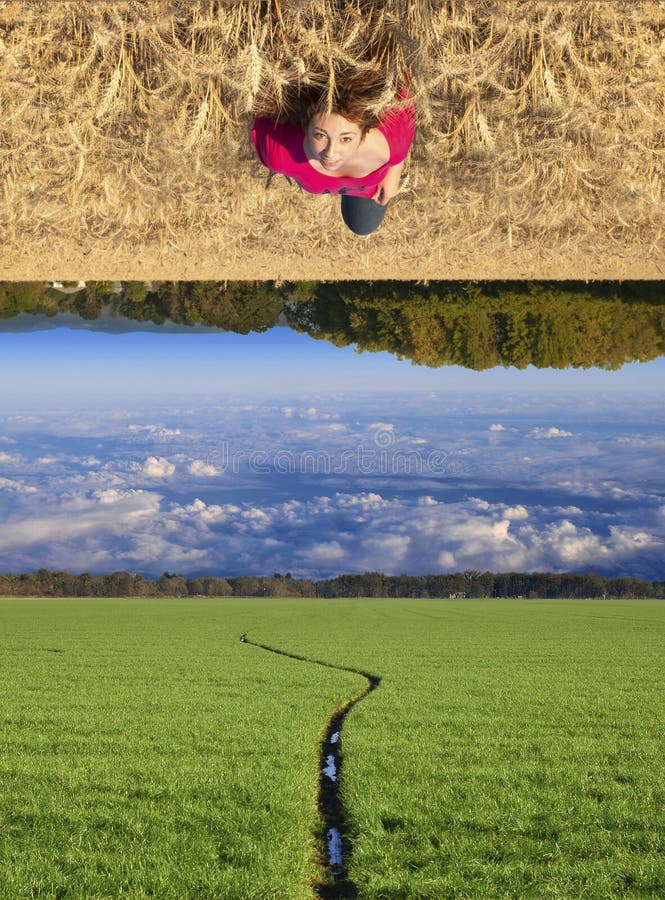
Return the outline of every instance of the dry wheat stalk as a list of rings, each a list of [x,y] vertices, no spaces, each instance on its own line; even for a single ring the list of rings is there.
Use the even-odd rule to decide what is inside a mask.
[[[461,246],[475,240],[498,249],[506,242],[544,247],[624,241],[628,247],[641,234],[652,254],[661,247],[664,228],[665,4],[653,2],[549,2],[538,0],[389,0],[381,4],[358,0],[183,0],[17,3],[0,1],[0,164],[3,188],[0,222],[9,251],[25,239],[102,240],[110,242],[183,241],[186,233],[217,234],[223,225],[229,252],[298,237],[307,221],[325,224],[312,246],[329,252],[331,237],[348,254],[361,252],[351,237],[338,230],[336,207],[325,199],[312,203],[280,178],[270,185],[269,203],[265,203],[264,177],[246,137],[252,114],[260,110],[284,111],[303,84],[316,81],[332,98],[340,67],[352,66],[385,79],[379,105],[388,103],[407,70],[412,72],[420,124],[409,173],[394,209],[406,199],[419,224],[421,248],[449,241]],[[391,235],[404,259],[413,254],[405,205],[396,217]],[[385,236],[376,234],[370,246],[381,246]]]

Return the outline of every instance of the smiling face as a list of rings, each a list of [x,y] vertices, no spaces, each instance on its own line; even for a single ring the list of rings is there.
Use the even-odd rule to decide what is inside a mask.
[[[329,114],[317,114],[309,121],[306,131],[306,142],[309,155],[317,160],[326,171],[333,172],[341,168],[356,153],[364,137],[364,131],[360,125],[351,121],[336,113]]]

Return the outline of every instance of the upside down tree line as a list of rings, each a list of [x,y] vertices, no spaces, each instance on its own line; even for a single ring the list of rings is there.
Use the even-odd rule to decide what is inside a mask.
[[[497,366],[578,367],[618,368],[626,362],[647,361],[665,354],[665,282],[594,282],[431,282],[425,285],[405,281],[277,283],[276,282],[125,282],[119,286],[106,282],[89,282],[83,290],[65,296],[46,283],[0,283],[0,319],[26,313],[49,315],[67,311],[93,321],[106,310],[131,320],[161,324],[167,321],[186,326],[203,325],[245,334],[264,331],[285,320],[295,330],[340,346],[354,345],[359,351],[386,351],[429,367],[456,365],[478,370]]]

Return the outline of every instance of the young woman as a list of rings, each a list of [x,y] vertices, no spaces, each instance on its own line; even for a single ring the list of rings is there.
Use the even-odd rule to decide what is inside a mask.
[[[349,228],[358,235],[367,235],[374,231],[384,218],[389,201],[398,191],[401,172],[415,134],[415,112],[413,103],[403,103],[409,96],[405,89],[400,90],[398,100],[400,104],[379,115],[371,113],[361,87],[349,85],[338,93],[327,110],[321,96],[303,107],[297,122],[276,122],[266,117],[258,117],[252,126],[251,136],[260,160],[270,170],[290,176],[307,192],[340,194],[342,217]]]

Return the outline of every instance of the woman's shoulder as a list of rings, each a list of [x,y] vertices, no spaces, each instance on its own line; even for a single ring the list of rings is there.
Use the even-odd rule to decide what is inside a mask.
[[[403,86],[398,93],[398,98],[401,102],[400,106],[392,107],[386,111],[379,128],[386,138],[391,152],[391,164],[395,164],[405,159],[414,138],[416,122],[415,115],[415,105],[413,101],[406,103],[413,95]]]
[[[297,160],[303,154],[302,145],[304,133],[301,127],[291,122],[277,122],[267,117],[257,117],[252,125],[251,136],[258,155],[264,165],[276,170],[277,164]]]

